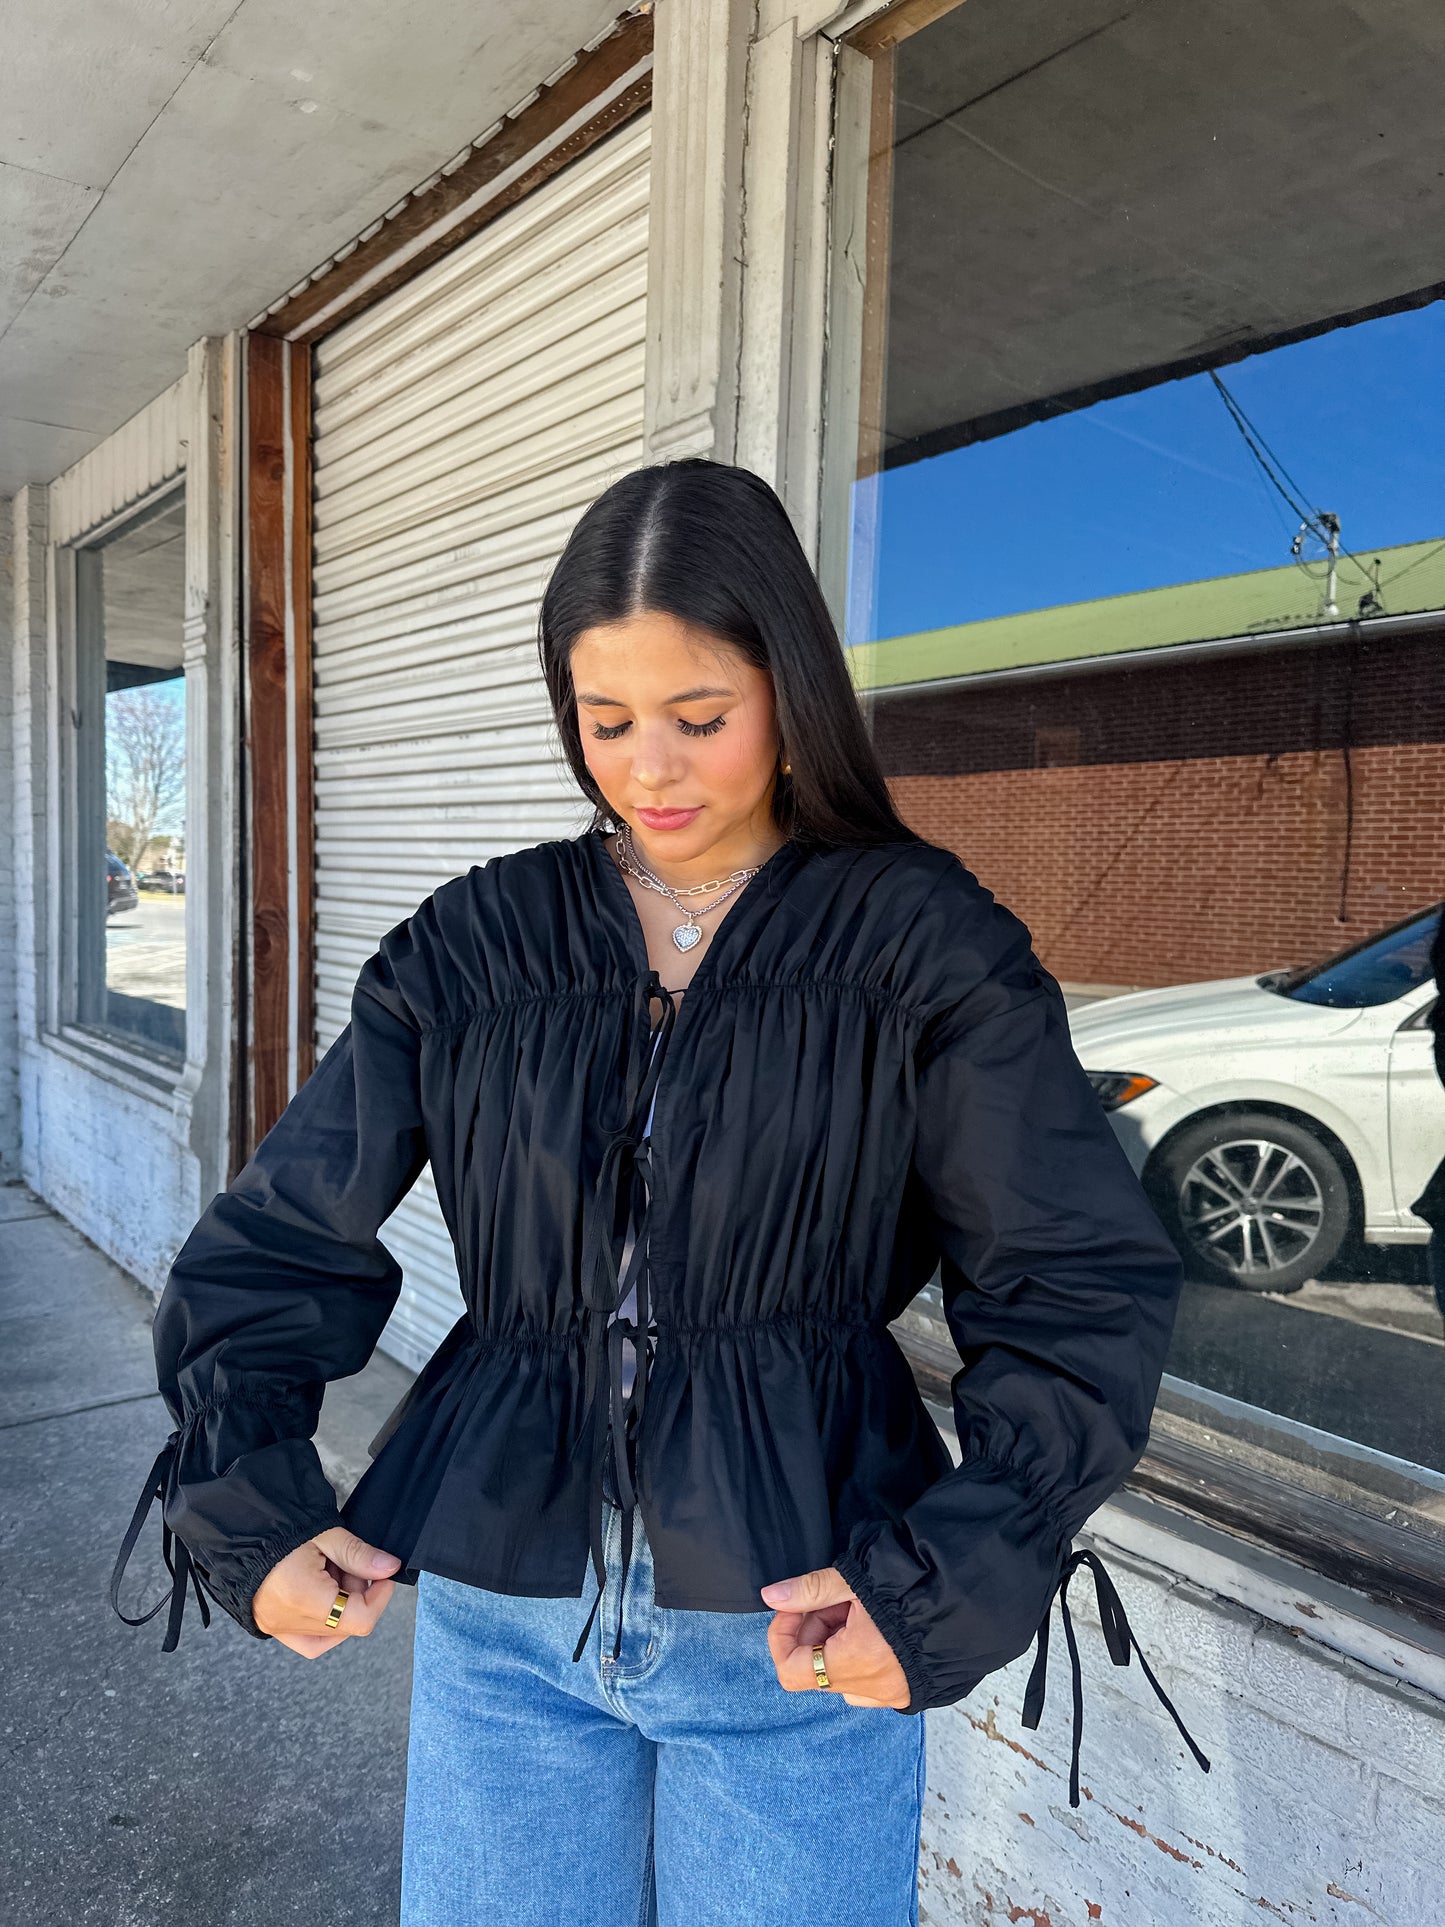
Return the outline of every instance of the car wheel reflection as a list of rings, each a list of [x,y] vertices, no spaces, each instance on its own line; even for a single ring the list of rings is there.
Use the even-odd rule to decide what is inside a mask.
[[[1337,1157],[1326,1143],[1290,1120],[1263,1114],[1233,1114],[1204,1119],[1180,1132],[1163,1150],[1156,1176],[1156,1202],[1196,1275],[1255,1291],[1291,1292],[1328,1268],[1348,1233],[1352,1216],[1349,1184]]]

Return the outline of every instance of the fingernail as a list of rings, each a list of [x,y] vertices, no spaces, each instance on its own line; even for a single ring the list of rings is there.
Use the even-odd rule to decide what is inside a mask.
[[[371,1561],[371,1569],[378,1574],[387,1574],[392,1570],[393,1560],[390,1555],[378,1552],[373,1555]]]
[[[768,1604],[782,1604],[793,1597],[793,1581],[784,1581],[771,1584],[760,1589],[761,1593]]]

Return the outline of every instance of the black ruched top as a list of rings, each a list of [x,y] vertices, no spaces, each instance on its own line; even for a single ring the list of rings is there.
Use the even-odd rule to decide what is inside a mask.
[[[598,1558],[601,1466],[620,1363],[620,1258],[642,1126],[659,1076],[636,1332],[655,1324],[654,1345],[639,1344],[635,1449],[613,1471],[635,1489],[653,1552],[658,1606],[755,1613],[766,1582],[834,1564],[874,1618],[907,1674],[913,1712],[955,1701],[1034,1639],[1069,1560],[1071,1537],[1142,1453],[1180,1287],[1180,1265],[1073,1052],[1061,990],[1033,953],[1029,931],[951,854],[925,844],[829,851],[786,841],[738,894],[676,1009],[661,992],[626,883],[596,830],[496,858],[443,885],[385,938],[357,981],[350,1022],[231,1185],[212,1200],[174,1262],[154,1323],[158,1380],[175,1427],[147,1479],[129,1544],[152,1496],[162,1501],[174,1645],[189,1585],[259,1637],[250,1602],[274,1562],[338,1522],[400,1557],[406,1583],[423,1569],[506,1593],[582,1598]],[[396,1301],[402,1276],[377,1231],[428,1161],[455,1249],[465,1311],[372,1443],[373,1461],[340,1510],[312,1443],[324,1386],[364,1366]],[[963,1460],[955,1467],[888,1327],[941,1265],[945,1313],[960,1355],[952,1402]]]

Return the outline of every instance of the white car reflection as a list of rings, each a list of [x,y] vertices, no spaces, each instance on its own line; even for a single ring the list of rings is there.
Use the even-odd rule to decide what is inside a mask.
[[[1438,904],[1320,965],[1110,997],[1071,1013],[1073,1042],[1126,1151],[1195,1275],[1256,1290],[1291,1291],[1323,1272],[1351,1234],[1379,1244],[1425,1243],[1430,1228],[1409,1209],[1445,1151],[1445,1091],[1436,1074],[1428,1016],[1437,994],[1428,954],[1441,915]]]

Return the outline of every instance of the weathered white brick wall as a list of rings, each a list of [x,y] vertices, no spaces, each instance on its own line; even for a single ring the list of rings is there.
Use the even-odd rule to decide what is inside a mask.
[[[18,1172],[19,1137],[18,1045],[15,968],[16,930],[15,919],[14,792],[14,504],[0,500],[0,1178],[9,1178]]]
[[[930,1780],[921,1859],[921,1921],[928,1927],[1025,1923],[1031,1927],[1254,1927],[1268,1920],[1342,1927],[1431,1927],[1445,1918],[1445,1705],[1432,1696],[1158,1569],[1101,1546],[1143,1651],[1213,1766],[1207,1777],[1198,1770],[1136,1667],[1113,1668],[1079,1577],[1073,1582],[1086,1684],[1081,1807],[1068,1807],[1070,1692],[1066,1650],[1055,1623],[1047,1706],[1038,1732],[1022,1728],[1019,1717],[1030,1658],[1015,1662],[960,1705],[927,1714]]]
[[[200,1212],[201,1168],[192,1128],[193,1088],[108,1062],[104,1047],[63,1034],[64,990],[52,959],[60,910],[54,824],[60,807],[59,620],[55,605],[55,547],[185,466],[179,384],[54,484],[22,490],[6,513],[10,525],[9,642],[0,683],[10,699],[0,769],[4,805],[0,838],[0,1170],[4,1160],[7,1127],[18,1130],[19,1170],[27,1182],[105,1251],[153,1288],[160,1288],[175,1251]],[[225,1012],[214,1026],[224,1042]]]
[[[179,1138],[175,1121],[166,1106],[108,1079],[94,1067],[51,1045],[24,1047],[21,1068],[22,1111],[25,1120],[24,1175],[26,1182],[107,1254],[153,1290],[161,1290],[171,1261],[202,1209],[199,1161]]]

